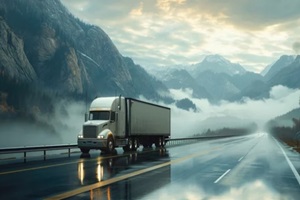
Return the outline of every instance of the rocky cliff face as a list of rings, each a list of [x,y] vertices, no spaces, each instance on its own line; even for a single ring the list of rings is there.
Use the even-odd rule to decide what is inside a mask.
[[[18,37],[10,28],[2,17],[0,17],[0,41],[1,45],[0,52],[0,74],[3,78],[4,76],[8,79],[16,79],[22,82],[31,82],[37,79],[36,74],[27,58],[27,57],[24,51],[24,44],[23,40]]]
[[[131,61],[129,66],[128,61],[121,55],[106,33],[98,27],[84,23],[70,14],[59,0],[42,0],[38,1],[34,0],[0,0],[0,30],[1,38],[0,61],[0,71],[1,81],[0,92],[9,99],[16,95],[12,88],[21,87],[22,83],[26,83],[27,92],[42,93],[47,96],[49,92],[50,98],[54,94],[61,97],[76,98],[85,98],[87,94],[89,99],[99,96],[116,95],[120,94],[127,96],[135,97],[142,95],[150,99],[158,100],[162,99],[160,92],[168,93],[167,88],[150,76],[140,67],[136,65]],[[9,106],[13,101],[7,100]],[[140,85],[145,87],[141,88]]]

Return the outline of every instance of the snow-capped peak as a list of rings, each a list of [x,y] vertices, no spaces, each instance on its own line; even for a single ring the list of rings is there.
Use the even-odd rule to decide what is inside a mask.
[[[223,63],[230,64],[230,61],[227,60],[223,57],[217,54],[213,55],[209,55],[205,57],[203,61],[209,62],[212,63]]]

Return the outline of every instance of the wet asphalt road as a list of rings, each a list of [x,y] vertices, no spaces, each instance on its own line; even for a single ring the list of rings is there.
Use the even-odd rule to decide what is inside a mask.
[[[71,158],[63,157],[54,158],[44,161],[38,160],[25,163],[0,164],[0,199],[58,199],[62,198],[73,199],[300,199],[300,158],[299,154],[293,152],[285,146],[276,142],[273,138],[263,133],[246,136],[203,141],[192,144],[172,147],[165,149],[145,149],[139,148],[136,153],[125,153],[120,149],[113,155],[100,155],[99,151],[94,151],[89,155],[73,154]]]

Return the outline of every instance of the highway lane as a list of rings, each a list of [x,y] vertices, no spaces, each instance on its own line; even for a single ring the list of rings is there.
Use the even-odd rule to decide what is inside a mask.
[[[116,155],[99,156],[97,152],[91,154],[91,158],[80,158],[80,155],[69,158],[19,164],[0,166],[0,199],[41,199],[45,198],[94,199],[248,199],[298,199],[300,192],[300,187],[297,177],[300,168],[299,155],[289,151],[283,146],[286,157],[274,139],[266,134],[256,134],[248,136],[204,141],[188,145],[167,148],[167,150],[145,150],[139,149],[137,153],[125,154],[119,148]],[[293,172],[287,158],[295,168]]]

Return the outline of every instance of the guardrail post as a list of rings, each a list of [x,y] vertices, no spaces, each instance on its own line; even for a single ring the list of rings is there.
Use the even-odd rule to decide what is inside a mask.
[[[24,151],[24,163],[26,163],[26,151]]]
[[[71,151],[70,148],[68,148],[68,156],[70,159],[70,155]]]
[[[44,150],[44,162],[46,159],[46,150]]]

